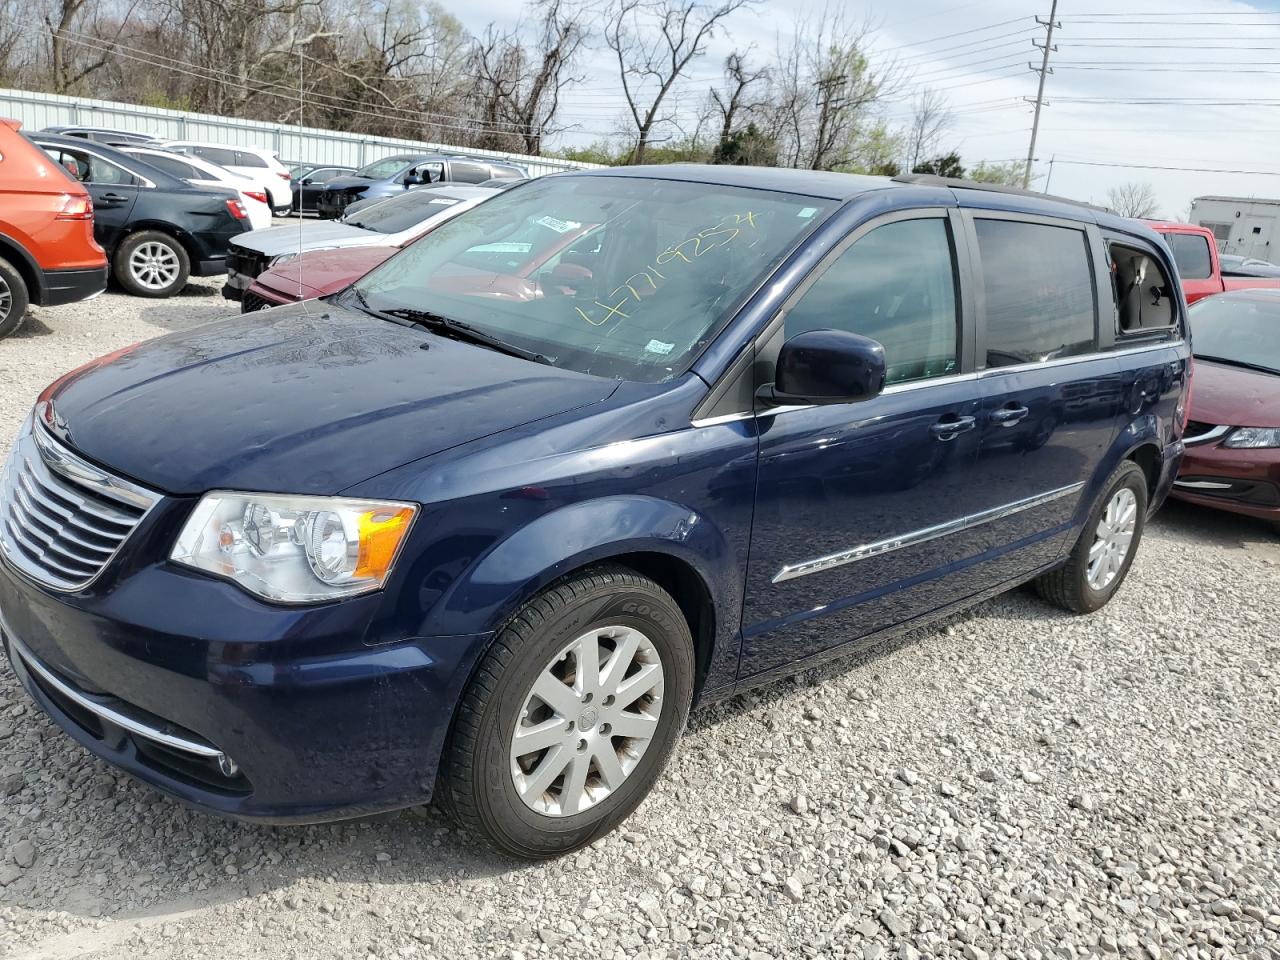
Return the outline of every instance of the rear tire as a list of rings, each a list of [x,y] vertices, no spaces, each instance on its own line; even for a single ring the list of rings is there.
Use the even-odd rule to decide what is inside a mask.
[[[1118,590],[1126,577],[1138,549],[1145,525],[1148,501],[1147,476],[1134,461],[1125,460],[1109,477],[1065,565],[1036,578],[1035,587],[1042,598],[1074,613],[1091,613],[1105,605]]]
[[[643,801],[663,769],[685,725],[692,696],[694,664],[691,632],[677,604],[659,585],[623,566],[605,565],[569,577],[528,602],[492,643],[462,699],[441,766],[437,795],[461,825],[505,854],[528,859],[551,859],[584,846],[613,830]]]
[[[118,246],[113,259],[113,272],[117,282],[130,294],[150,298],[167,298],[179,292],[186,284],[190,271],[190,260],[181,243],[169,234],[153,230],[143,230],[130,235]]]
[[[0,340],[17,331],[25,320],[29,305],[29,295],[26,283],[21,275],[7,260],[0,258]]]

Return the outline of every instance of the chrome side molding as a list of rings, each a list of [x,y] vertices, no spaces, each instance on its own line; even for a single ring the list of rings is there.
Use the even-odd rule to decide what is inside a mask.
[[[970,528],[994,521],[1064,498],[1082,490],[1086,483],[1081,481],[1012,503],[898,536],[853,547],[843,551],[785,566],[771,580],[775,584],[920,544]]]

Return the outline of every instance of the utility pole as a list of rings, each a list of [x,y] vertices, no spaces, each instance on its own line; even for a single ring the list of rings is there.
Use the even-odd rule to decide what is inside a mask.
[[[1042,21],[1037,15],[1036,22],[1046,28],[1046,36],[1043,48],[1043,56],[1041,65],[1038,69],[1032,64],[1028,64],[1032,71],[1039,73],[1038,90],[1034,106],[1033,124],[1023,181],[1023,189],[1029,188],[1038,132],[1041,111],[1043,103],[1045,84],[1047,76],[1051,71],[1049,67],[1050,53],[1056,49],[1052,44],[1054,29],[1061,26],[1056,20],[1056,11],[1059,0],[1052,0],[1051,11],[1048,21]],[[1040,47],[1039,43],[1033,40],[1033,46]]]

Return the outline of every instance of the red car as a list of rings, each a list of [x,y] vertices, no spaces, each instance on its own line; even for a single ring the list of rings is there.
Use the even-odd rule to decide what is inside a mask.
[[[541,296],[547,284],[554,284],[559,292],[567,292],[592,276],[589,264],[599,241],[592,224],[572,224],[554,220],[551,224],[539,222],[516,229],[507,241],[471,247],[457,254],[449,266],[441,270],[431,287],[443,292],[495,297],[499,299],[528,300]],[[363,246],[306,252],[258,275],[241,300],[241,310],[246,312],[323,296],[343,289],[404,248],[393,246]]]
[[[0,339],[17,330],[25,318],[29,303],[49,306],[76,302],[103,292],[107,279],[107,262],[103,248],[93,239],[93,205],[87,189],[49,156],[20,133],[20,121],[0,118]]]
[[[1182,500],[1280,523],[1280,290],[1244,290],[1203,299],[1190,310],[1195,368],[1190,403],[1190,418],[1184,438],[1187,449],[1171,494]]]
[[[1148,221],[1148,225],[1163,236],[1173,253],[1178,269],[1186,301],[1190,304],[1208,296],[1240,289],[1280,288],[1280,278],[1233,276],[1224,276],[1214,236],[1208,228],[1190,224],[1156,221]]]

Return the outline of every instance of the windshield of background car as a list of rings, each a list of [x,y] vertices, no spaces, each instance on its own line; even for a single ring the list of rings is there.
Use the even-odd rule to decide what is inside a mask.
[[[374,310],[415,309],[442,314],[503,340],[542,354],[552,364],[589,374],[657,383],[682,374],[740,303],[806,232],[837,205],[832,200],[720,185],[628,177],[580,176],[547,178],[498,195],[442,225],[374,271],[355,286],[365,301]]]
[[[344,221],[352,226],[385,234],[398,233],[437,216],[461,201],[455,198],[442,196],[430,191],[414,191],[365,208]]]
[[[362,168],[356,172],[355,176],[377,180],[390,178],[408,165],[410,159],[403,157],[393,157],[374,162]]]
[[[1257,295],[1246,297],[1207,297],[1194,304],[1189,312],[1194,356],[1206,359],[1218,358],[1246,366],[1265,368],[1280,375],[1280,296]]]

